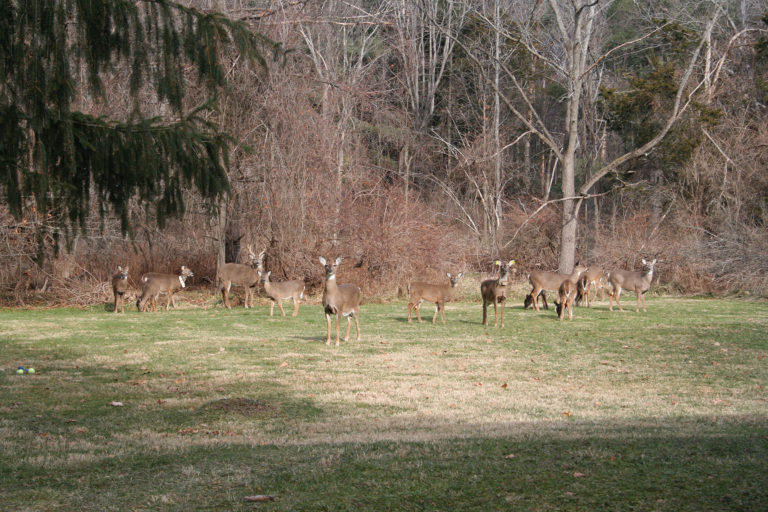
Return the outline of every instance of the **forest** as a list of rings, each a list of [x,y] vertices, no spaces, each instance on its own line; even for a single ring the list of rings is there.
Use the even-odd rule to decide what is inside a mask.
[[[768,296],[768,11],[763,0],[189,0],[111,0],[99,3],[12,0],[1,17],[0,115],[0,302],[12,306],[42,301],[89,305],[111,295],[108,282],[118,265],[130,267],[133,280],[146,271],[176,272],[183,264],[194,270],[194,286],[214,286],[219,265],[246,261],[247,250],[266,251],[265,266],[276,280],[303,278],[312,294],[322,288],[323,274],[317,258],[344,256],[344,279],[360,284],[368,300],[397,296],[411,278],[443,280],[446,272],[493,273],[493,260],[516,260],[519,281],[533,269],[569,271],[577,261],[609,268],[639,269],[643,258],[657,258],[655,289],[668,293]]]

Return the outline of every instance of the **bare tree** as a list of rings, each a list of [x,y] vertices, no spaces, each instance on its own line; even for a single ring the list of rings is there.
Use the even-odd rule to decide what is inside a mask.
[[[523,21],[512,26],[503,24],[503,19],[493,19],[476,9],[475,14],[492,30],[499,32],[513,51],[524,51],[548,69],[550,75],[563,86],[565,111],[560,125],[552,125],[534,105],[520,70],[511,68],[501,59],[500,65],[506,78],[512,85],[511,90],[498,90],[492,76],[486,76],[486,81],[495,89],[508,110],[550,149],[561,165],[562,215],[559,268],[563,272],[571,271],[575,259],[578,213],[583,201],[593,186],[605,176],[620,169],[623,164],[649,152],[659,144],[690,104],[699,89],[698,84],[691,82],[707,39],[722,11],[719,3],[703,2],[704,6],[713,5],[702,25],[700,43],[692,49],[678,79],[678,88],[672,105],[662,126],[648,142],[618,156],[587,173],[577,189],[577,163],[584,141],[580,131],[580,123],[585,105],[584,90],[588,81],[598,80],[601,64],[613,54],[635,47],[653,35],[660,28],[651,28],[641,36],[601,52],[602,44],[597,39],[599,26],[604,20],[613,0],[548,0],[546,6],[541,2],[535,4]],[[489,55],[481,55],[474,49],[464,46],[470,57],[479,63]],[[546,21],[553,21],[554,30],[546,30]]]

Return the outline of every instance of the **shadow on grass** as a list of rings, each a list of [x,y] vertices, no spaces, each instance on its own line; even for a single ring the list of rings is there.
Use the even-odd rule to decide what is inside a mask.
[[[586,511],[643,510],[680,511],[768,510],[768,488],[763,484],[768,458],[768,426],[763,417],[732,417],[721,421],[710,418],[652,419],[601,424],[575,422],[511,424],[498,425],[494,438],[449,438],[420,441],[401,439],[370,442],[317,442],[297,437],[284,444],[253,444],[221,437],[210,440],[211,431],[186,431],[186,445],[144,454],[141,447],[125,447],[109,458],[75,464],[52,479],[49,467],[32,464],[0,463],[6,505],[38,504],[47,508],[103,510],[148,509],[177,510],[253,510],[242,498],[254,494],[272,494],[276,501],[259,505],[259,510],[409,511],[436,510],[573,510]],[[163,506],[152,500],[163,495]]]

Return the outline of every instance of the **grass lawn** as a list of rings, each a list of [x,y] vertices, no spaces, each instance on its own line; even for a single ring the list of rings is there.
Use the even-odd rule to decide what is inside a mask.
[[[575,320],[558,322],[553,311],[524,311],[517,296],[507,311],[505,328],[482,327],[480,303],[455,302],[446,306],[446,325],[430,323],[432,307],[423,305],[424,324],[407,323],[406,303],[364,304],[361,309],[362,341],[325,346],[325,320],[319,304],[302,305],[299,317],[269,317],[265,303],[252,310],[184,307],[180,309],[149,314],[109,312],[105,309],[0,310],[0,509],[16,511],[299,510],[357,511],[550,510],[768,511],[768,417],[766,413],[766,379],[768,375],[768,302],[648,297],[648,313],[634,313],[634,296],[625,297],[626,313],[608,311],[606,302],[575,310]],[[244,497],[270,494],[274,501],[251,503]],[[18,365],[37,369],[34,375],[16,375]]]

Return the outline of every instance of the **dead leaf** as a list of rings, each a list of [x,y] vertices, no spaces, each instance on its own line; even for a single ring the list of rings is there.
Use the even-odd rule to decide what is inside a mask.
[[[512,453],[513,454],[509,454],[504,457],[507,459],[515,458],[516,456],[516,455]]]
[[[509,384],[505,383],[501,385],[501,388],[505,389],[509,386],[507,385]]]
[[[109,404],[112,406],[117,407],[122,407],[125,405],[121,402],[117,401],[113,401]]]
[[[574,472],[573,475],[576,478],[584,478],[586,475],[582,473],[578,472]]]
[[[274,501],[275,497],[268,495],[254,495],[252,496],[248,496],[244,497],[244,501],[249,502],[261,502]]]
[[[563,416],[570,417],[572,413],[570,412],[572,411],[566,411],[562,414],[565,415]]]

